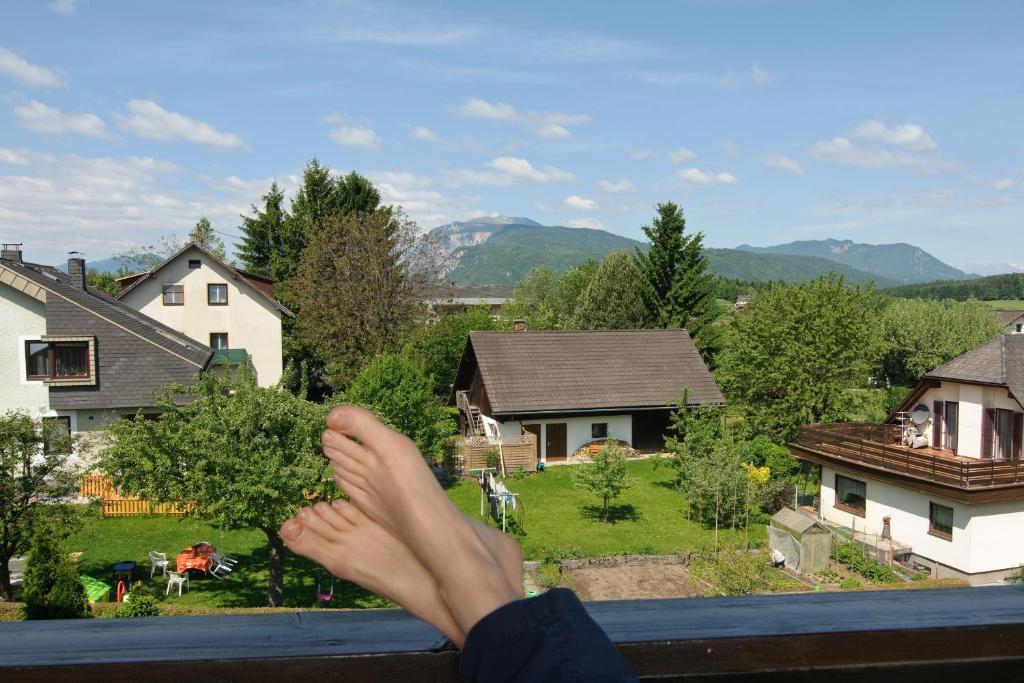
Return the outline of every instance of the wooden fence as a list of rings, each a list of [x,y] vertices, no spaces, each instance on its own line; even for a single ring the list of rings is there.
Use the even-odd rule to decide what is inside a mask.
[[[537,465],[537,451],[536,436],[528,432],[518,436],[503,436],[500,440],[490,439],[483,437],[466,437],[459,440],[458,449],[461,461],[461,466],[464,472],[474,469],[486,467],[486,454],[490,451],[500,451],[505,467],[506,472],[513,472],[520,469],[527,471],[536,471]]]
[[[104,516],[179,515],[185,514],[187,510],[181,508],[174,504],[158,504],[143,500],[136,496],[122,496],[117,490],[110,479],[100,474],[92,474],[84,476],[80,484],[80,496],[90,498],[98,498],[102,500],[103,512]]]

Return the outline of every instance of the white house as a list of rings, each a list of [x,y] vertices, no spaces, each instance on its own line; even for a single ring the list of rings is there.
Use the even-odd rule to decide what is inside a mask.
[[[249,360],[260,386],[271,386],[277,383],[283,373],[282,318],[293,314],[273,297],[271,278],[236,269],[199,244],[191,242],[153,269],[119,279],[122,289],[116,297],[125,304],[215,350],[214,365],[230,365]]]
[[[16,410],[49,420],[68,432],[90,432],[117,418],[155,409],[157,394],[168,384],[188,384],[209,366],[213,350],[86,286],[84,259],[69,258],[67,274],[53,267],[25,262],[17,245],[5,245],[0,261],[0,384],[5,389],[0,395],[0,412]]]
[[[817,425],[805,428],[790,448],[794,456],[821,466],[820,516],[825,520],[872,534],[882,534],[887,518],[891,538],[912,548],[912,556],[941,576],[964,578],[975,584],[1000,580],[1024,562],[1024,470],[1020,465],[1024,429],[1024,334],[1004,334],[928,373],[884,425]]]
[[[502,436],[517,436],[528,430],[537,437],[537,456],[540,461],[563,460],[585,444],[610,438],[623,441],[644,452],[662,450],[671,412],[686,393],[688,404],[723,404],[722,395],[685,330],[556,331],[523,332],[473,332],[469,335],[453,386],[451,401],[460,406],[464,434],[483,433],[479,415],[494,419]]]

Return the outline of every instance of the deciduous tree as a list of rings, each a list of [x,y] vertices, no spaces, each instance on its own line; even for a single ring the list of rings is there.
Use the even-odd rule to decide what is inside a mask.
[[[109,444],[101,453],[99,465],[123,491],[157,502],[174,503],[188,510],[188,514],[227,528],[257,528],[265,534],[269,556],[268,605],[283,605],[284,577],[284,546],[276,531],[312,495],[332,489],[325,479],[325,462],[321,448],[321,435],[325,425],[324,408],[281,389],[258,387],[251,373],[242,368],[232,377],[224,378],[205,373],[194,387],[171,387],[158,403],[162,411],[158,420],[119,420],[109,425]]]
[[[426,375],[432,378],[432,384],[434,395],[443,400],[447,400],[461,358],[466,345],[469,333],[473,331],[487,331],[497,329],[497,325],[485,307],[473,307],[463,313],[441,317],[434,322],[420,328],[412,342],[408,345],[407,354],[419,363]]]
[[[586,490],[602,499],[603,504],[602,523],[609,523],[609,502],[617,498],[626,490],[635,485],[635,479],[629,476],[626,466],[625,452],[614,440],[608,440],[595,454],[591,463],[574,466],[570,476],[574,486]]]

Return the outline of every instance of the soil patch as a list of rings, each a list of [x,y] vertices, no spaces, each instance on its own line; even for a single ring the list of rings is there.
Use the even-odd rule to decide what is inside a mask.
[[[598,567],[583,567],[563,571],[563,581],[570,587],[574,589],[582,600],[621,600],[674,598],[699,596],[702,592],[701,586],[692,580],[683,564],[662,564],[658,565],[633,565]]]

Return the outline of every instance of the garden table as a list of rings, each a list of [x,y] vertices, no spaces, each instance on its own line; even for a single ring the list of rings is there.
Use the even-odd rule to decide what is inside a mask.
[[[204,544],[200,544],[183,549],[177,556],[176,561],[176,568],[177,572],[182,573],[190,569],[195,569],[204,572],[209,572],[213,564],[212,557],[216,552],[216,548],[210,545]]]

